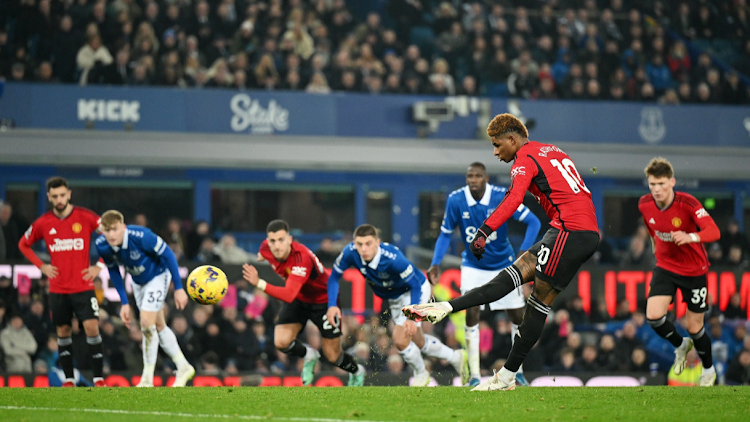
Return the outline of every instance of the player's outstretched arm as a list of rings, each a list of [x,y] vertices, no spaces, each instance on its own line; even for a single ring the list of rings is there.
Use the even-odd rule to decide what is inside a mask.
[[[441,232],[435,244],[434,253],[431,265],[427,271],[428,279],[433,286],[438,282],[440,273],[439,266],[450,244],[450,240],[452,233],[447,233],[441,230]]]

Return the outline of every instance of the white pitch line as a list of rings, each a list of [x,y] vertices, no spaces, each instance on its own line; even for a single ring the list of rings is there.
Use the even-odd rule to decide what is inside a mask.
[[[239,419],[246,420],[266,420],[289,421],[297,421],[301,422],[305,421],[316,422],[397,422],[395,421],[376,421],[357,419],[314,418],[288,417],[249,415],[207,414],[199,414],[174,412],[107,409],[77,408],[30,407],[24,406],[0,406],[0,409],[7,410],[46,411],[77,412],[113,414],[134,415],[163,416],[193,418]]]

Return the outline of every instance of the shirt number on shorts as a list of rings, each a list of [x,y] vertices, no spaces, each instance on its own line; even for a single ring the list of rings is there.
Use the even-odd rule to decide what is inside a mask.
[[[91,297],[93,298],[90,298],[91,303],[91,307],[93,311],[93,315],[97,317],[99,317],[99,308],[97,299],[95,297]]]
[[[149,296],[147,300],[148,303],[161,302],[163,298],[163,295],[161,291],[155,291],[157,292],[149,291]],[[153,295],[156,294],[156,296]]]
[[[322,319],[323,319],[323,326],[324,330],[332,330],[333,333],[336,334],[340,333],[339,325],[339,321],[334,321],[334,322],[333,326],[328,320],[328,319],[327,315],[324,315]]]
[[[547,263],[551,252],[549,248],[544,245],[541,245],[540,248],[538,256],[538,263],[543,266]]]
[[[691,301],[694,305],[695,304],[701,303],[700,308],[706,308],[706,303],[707,289],[708,288],[704,287],[700,289],[692,289],[693,296],[692,296]]]

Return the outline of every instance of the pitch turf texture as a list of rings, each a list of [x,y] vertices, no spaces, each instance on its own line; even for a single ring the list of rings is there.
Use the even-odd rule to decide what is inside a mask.
[[[434,388],[384,387],[346,388],[258,387],[206,387],[177,389],[163,388],[144,389],[130,388],[80,388],[74,389],[0,388],[0,421],[92,421],[103,422],[227,420],[308,421],[324,422],[379,421],[435,422],[440,421],[621,421],[750,421],[750,387],[683,388],[661,387],[599,388],[554,388],[544,387],[520,388],[511,392],[470,392],[468,388],[440,387]]]

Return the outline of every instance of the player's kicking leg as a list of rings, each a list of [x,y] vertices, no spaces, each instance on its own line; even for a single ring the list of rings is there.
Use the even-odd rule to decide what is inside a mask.
[[[512,346],[515,342],[515,339],[518,332],[518,327],[522,324],[523,320],[523,316],[525,312],[525,306],[513,309],[506,309],[507,314],[511,320],[511,334]],[[516,383],[520,386],[529,386],[529,384],[525,377],[523,373],[523,365],[521,365],[516,375]],[[522,288],[518,290],[523,298],[523,293]],[[512,296],[514,293],[511,293]]]
[[[303,385],[307,386],[312,384],[314,377],[314,369],[320,357],[319,352],[308,345],[297,339],[297,336],[304,326],[301,322],[293,323],[280,323],[285,320],[281,318],[289,313],[282,308],[279,317],[279,322],[274,329],[274,345],[280,351],[288,355],[303,359],[304,364],[301,376]],[[305,322],[307,321],[307,317],[305,317]]]
[[[174,332],[166,324],[163,309],[157,313],[156,326],[159,339],[159,345],[164,351],[173,361],[177,369],[175,376],[175,380],[171,387],[182,387],[186,386],[188,381],[194,377],[195,373],[195,369],[186,359],[180,347]]]

